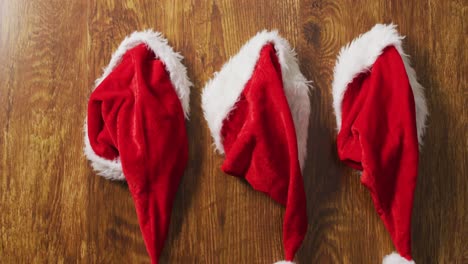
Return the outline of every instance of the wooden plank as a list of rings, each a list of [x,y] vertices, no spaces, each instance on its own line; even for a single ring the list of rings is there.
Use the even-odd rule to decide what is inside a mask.
[[[331,85],[335,60],[341,46],[381,22],[398,24],[400,32],[405,35],[404,46],[424,87],[431,114],[420,164],[420,173],[413,216],[413,250],[416,263],[468,263],[468,223],[467,210],[468,188],[466,152],[467,148],[466,77],[467,68],[466,39],[466,3],[462,1],[387,1],[379,0],[351,1],[260,0],[178,1],[174,0],[152,1],[114,1],[0,0],[0,225],[0,263],[149,263],[131,198],[125,184],[107,181],[95,175],[82,154],[82,126],[92,86],[122,39],[132,31],[153,28],[164,33],[174,49],[181,52],[190,78],[194,84],[191,97],[191,115],[187,125],[190,138],[190,161],[176,199],[169,237],[162,258],[162,263],[270,263],[283,258],[281,239],[283,208],[238,179],[223,174],[219,168],[223,158],[214,152],[211,137],[202,114],[200,93],[206,81],[258,30],[275,28],[295,46],[304,75],[315,83],[311,94],[312,112],[310,122],[307,163],[304,175],[308,201],[309,231],[297,258],[299,263],[380,263],[382,256],[393,250],[393,244],[374,210],[368,191],[359,183],[358,174],[339,163],[335,148],[335,119],[332,109]]]
[[[0,36],[0,108],[1,135],[0,144],[1,153],[0,172],[0,263],[30,263],[71,262],[82,257],[87,251],[86,241],[89,241],[88,224],[88,197],[90,190],[88,185],[84,183],[89,173],[81,153],[82,140],[81,125],[87,103],[80,98],[86,98],[87,90],[87,41],[85,28],[86,20],[86,3],[51,1],[0,1]]]

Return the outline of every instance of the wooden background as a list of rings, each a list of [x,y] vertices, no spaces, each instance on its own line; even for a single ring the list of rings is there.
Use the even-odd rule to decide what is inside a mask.
[[[314,82],[315,90],[311,92],[312,113],[310,119],[308,157],[304,178],[308,199],[309,231],[297,258],[298,263],[380,263],[382,256],[394,250],[390,239],[373,207],[369,193],[359,182],[358,175],[338,162],[335,147],[335,119],[332,109],[331,85],[335,60],[341,46],[379,22],[399,24],[400,33],[407,36],[403,44],[426,91],[430,115],[421,161],[413,218],[413,250],[416,263],[468,263],[467,99],[467,2],[462,0],[391,1],[383,0],[347,1],[264,0],[258,1],[188,1],[0,0],[0,263],[149,263],[131,198],[125,184],[106,181],[94,174],[82,153],[83,139],[82,126],[92,85],[123,38],[133,31],[150,28],[163,32],[173,47],[184,55],[189,77],[194,83],[191,99],[191,118],[187,125],[190,138],[190,161],[177,196],[169,237],[162,257],[163,263],[270,263],[282,259],[281,226],[284,209],[236,178],[224,175],[219,168],[223,158],[213,152],[212,141],[200,107],[200,93],[205,81],[258,30],[275,28],[296,47],[304,75]]]

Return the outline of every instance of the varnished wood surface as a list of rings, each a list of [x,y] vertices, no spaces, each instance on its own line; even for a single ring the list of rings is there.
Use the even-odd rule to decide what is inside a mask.
[[[379,22],[399,24],[400,33],[407,36],[403,44],[425,88],[430,114],[421,161],[413,218],[413,250],[416,263],[468,263],[467,98],[467,2],[460,0],[395,1],[375,0],[351,1],[262,0],[258,1],[208,1],[190,0],[142,1],[0,0],[0,263],[149,263],[130,195],[125,184],[107,181],[93,173],[82,153],[82,126],[93,81],[99,76],[123,37],[136,30],[151,28],[163,32],[173,47],[184,55],[189,77],[195,83],[191,97],[191,117],[187,127],[190,137],[190,161],[177,196],[169,237],[162,257],[163,263],[270,263],[282,259],[281,226],[284,209],[236,178],[224,175],[219,168],[223,158],[213,152],[212,141],[200,107],[200,93],[204,84],[222,64],[259,30],[277,28],[296,48],[304,75],[314,82],[315,89],[311,93],[312,112],[310,122],[307,165],[304,175],[308,201],[309,231],[297,258],[298,263],[380,263],[382,256],[393,250],[390,238],[374,210],[369,193],[360,185],[358,175],[338,162],[335,147],[335,118],[332,111],[331,85],[335,58],[341,46]]]

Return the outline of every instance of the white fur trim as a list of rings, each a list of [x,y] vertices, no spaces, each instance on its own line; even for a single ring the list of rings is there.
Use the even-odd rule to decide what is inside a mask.
[[[146,31],[135,32],[124,39],[118,48],[113,54],[109,65],[105,68],[102,76],[95,81],[95,88],[107,77],[120,62],[126,52],[140,44],[144,43],[147,47],[153,51],[156,57],[163,61],[180,100],[186,117],[188,117],[189,111],[189,106],[190,88],[192,84],[188,78],[186,68],[182,63],[183,56],[179,53],[175,52],[172,47],[168,45],[168,41],[164,38],[160,32],[156,32],[152,30],[144,30]]]
[[[113,54],[109,64],[104,70],[103,75],[96,80],[93,90],[108,76],[121,61],[122,58],[127,51],[143,43],[154,52],[155,56],[163,62],[169,74],[171,81],[180,100],[186,118],[188,117],[189,111],[190,88],[192,84],[188,78],[186,68],[180,61],[184,58],[180,54],[174,51],[172,47],[168,45],[168,41],[163,37],[161,33],[150,30],[135,32],[125,38]],[[92,167],[97,171],[99,175],[111,180],[125,180],[121,164],[120,159],[112,160],[105,159],[97,155],[92,148],[89,141],[86,122],[85,121],[84,136],[85,143],[84,152],[86,156],[91,162]]]
[[[284,261],[280,261],[273,263],[276,264],[296,264],[294,262],[288,261],[282,260]]]
[[[393,253],[384,257],[382,263],[383,264],[415,264],[414,260],[408,260],[403,257],[397,253]]]
[[[224,119],[229,115],[243,90],[246,84],[250,79],[260,55],[260,51],[266,44],[271,43],[274,45],[279,61],[281,68],[284,87],[285,92],[294,122],[297,139],[299,163],[303,169],[307,152],[307,140],[310,110],[309,91],[310,81],[309,83],[300,71],[295,52],[290,46],[287,40],[279,36],[278,31],[267,31],[265,30],[258,33],[245,44],[236,55],[232,57],[212,79],[208,82],[203,90],[202,99],[202,105],[205,118],[207,122],[216,147],[219,153],[224,154],[224,149],[222,144],[221,131]]]
[[[109,160],[101,157],[97,155],[91,147],[87,131],[87,124],[85,121],[84,130],[84,142],[85,140],[84,152],[87,159],[91,161],[92,168],[97,172],[97,174],[109,180],[125,180],[125,177],[123,173],[121,163],[119,158],[113,160]]]
[[[403,60],[415,100],[418,141],[422,146],[422,139],[425,133],[426,121],[428,115],[428,111],[424,94],[424,89],[417,79],[415,71],[411,66],[408,56],[404,53],[401,42],[404,37],[400,36],[397,31],[395,25],[391,24],[387,25],[381,24],[377,24],[369,31],[361,35],[342,48],[338,56],[337,62],[334,69],[333,92],[333,105],[336,117],[338,131],[341,127],[341,110],[343,97],[348,85],[361,73],[369,70],[385,48],[389,46],[394,46],[400,54]]]

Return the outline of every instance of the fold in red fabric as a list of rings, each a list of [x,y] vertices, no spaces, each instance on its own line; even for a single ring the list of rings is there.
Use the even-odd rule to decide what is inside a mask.
[[[406,259],[411,260],[411,216],[413,205],[414,193],[418,172],[418,158],[419,154],[415,115],[415,101],[402,58],[394,46],[385,48],[370,70],[359,75],[348,85],[342,104],[342,121],[341,128],[337,139],[338,151],[340,159],[353,168],[363,171],[361,181],[370,191],[376,209],[389,232],[397,250]]]
[[[91,146],[96,154],[110,160],[119,158],[135,204],[141,230],[147,250],[151,258],[152,263],[157,263],[167,235],[174,198],[188,160],[188,143],[185,126],[184,114],[181,103],[162,61],[155,58],[155,54],[144,45],[140,44],[128,51],[123,57],[120,63],[113,71],[95,90],[91,95],[88,107],[88,134]]]
[[[286,208],[283,225],[283,242],[286,260],[292,261],[306,234],[307,226],[306,200],[300,166],[298,159],[298,151],[297,142],[293,120],[284,91],[281,70],[274,46],[269,44],[263,47],[251,78],[245,86],[241,95],[228,117],[224,120],[221,133],[226,156],[221,168],[225,173],[246,179],[254,189],[265,193],[277,202],[287,207]]]

